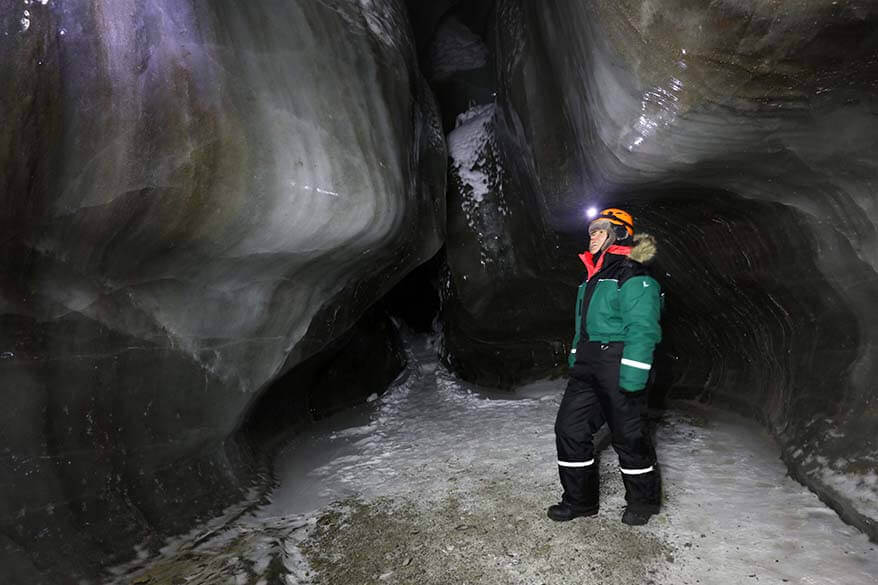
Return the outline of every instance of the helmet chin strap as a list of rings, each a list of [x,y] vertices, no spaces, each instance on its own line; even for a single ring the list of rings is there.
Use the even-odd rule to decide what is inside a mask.
[[[612,230],[607,232],[607,236],[605,240],[600,249],[600,251],[604,251],[614,244],[616,240],[616,235],[614,230]]]

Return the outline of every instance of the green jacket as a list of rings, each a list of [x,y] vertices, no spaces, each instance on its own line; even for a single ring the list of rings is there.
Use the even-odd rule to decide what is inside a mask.
[[[623,355],[620,367],[619,386],[626,391],[638,391],[645,388],[652,365],[655,345],[661,340],[661,330],[659,322],[661,306],[660,288],[658,282],[650,276],[643,264],[654,257],[656,248],[655,241],[650,235],[642,234],[635,238],[635,245],[632,249],[613,245],[604,255],[611,260],[596,269],[590,265],[592,258],[587,252],[581,256],[592,275],[579,287],[576,304],[575,334],[568,362],[572,369],[576,361],[576,350],[583,336],[583,312],[585,316],[584,324],[587,341],[614,342],[624,342]]]

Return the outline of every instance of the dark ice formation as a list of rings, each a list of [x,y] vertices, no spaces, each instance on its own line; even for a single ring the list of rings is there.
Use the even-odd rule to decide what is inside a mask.
[[[186,0],[0,0],[0,195],[3,199],[0,310],[0,463],[0,566],[8,582],[56,582],[90,576],[237,502],[259,487],[265,450],[241,436],[264,438],[342,408],[391,380],[405,361],[396,334],[379,303],[407,275],[438,253],[443,357],[465,379],[501,388],[564,372],[589,206],[626,206],[661,245],[655,271],[666,293],[665,340],[658,353],[656,398],[699,398],[733,407],[760,419],[777,435],[790,470],[857,526],[878,539],[878,338],[878,208],[873,190],[878,186],[878,7],[869,3],[598,0],[592,2],[339,0],[194,1]]]
[[[452,274],[445,313],[447,360],[471,380],[506,385],[544,373],[553,362],[561,373],[569,342],[558,323],[571,317],[573,298],[570,279],[583,278],[575,253],[585,248],[586,209],[614,205],[631,209],[641,230],[655,234],[661,246],[655,271],[666,293],[665,340],[657,355],[658,391],[673,384],[668,396],[715,400],[761,419],[776,433],[791,471],[837,509],[843,517],[878,539],[878,407],[874,382],[878,373],[878,245],[875,189],[878,176],[878,48],[877,7],[861,3],[759,3],[667,1],[523,2],[500,0],[487,39],[496,67],[496,105],[472,108],[448,137],[450,159],[448,259]],[[481,120],[486,138],[470,166],[455,163],[455,135]]]
[[[247,446],[229,439],[265,386],[342,335],[406,273],[434,255],[444,241],[445,146],[437,108],[419,68],[404,4],[391,0],[334,1],[192,2],[179,0],[30,2],[0,1],[0,112],[0,192],[3,196],[1,352],[3,408],[0,417],[3,480],[0,484],[0,565],[6,582],[36,582],[36,572],[62,582],[132,555],[135,545],[151,545],[242,498],[253,463]]]

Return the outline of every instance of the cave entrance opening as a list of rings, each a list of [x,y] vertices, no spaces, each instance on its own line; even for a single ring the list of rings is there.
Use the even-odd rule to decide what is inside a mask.
[[[294,435],[331,416],[365,403],[369,397],[383,394],[397,376],[404,371],[407,361],[400,329],[423,334],[437,333],[440,306],[439,290],[441,275],[445,265],[445,247],[430,259],[414,269],[362,315],[355,325],[314,354],[277,378],[261,391],[243,416],[235,437],[258,452],[270,452]]]

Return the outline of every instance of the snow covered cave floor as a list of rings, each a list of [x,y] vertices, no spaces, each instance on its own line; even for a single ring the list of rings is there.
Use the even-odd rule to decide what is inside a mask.
[[[858,585],[878,583],[878,548],[856,529],[845,524],[811,492],[787,476],[773,440],[757,424],[726,413],[684,405],[663,415],[655,434],[665,496],[664,510],[645,527],[631,528],[618,522],[625,502],[615,454],[609,448],[600,459],[602,507],[599,516],[558,524],[545,517],[545,508],[561,497],[555,462],[553,424],[565,380],[546,381],[518,389],[514,397],[486,395],[456,379],[436,361],[429,339],[412,339],[409,368],[396,384],[367,410],[337,418],[310,435],[297,437],[276,459],[277,486],[268,505],[248,514],[222,518],[171,542],[155,557],[117,569],[113,583],[270,585],[277,583],[365,584],[369,583],[468,584],[697,584],[777,583]]]

